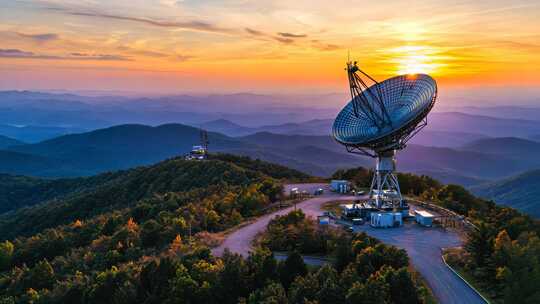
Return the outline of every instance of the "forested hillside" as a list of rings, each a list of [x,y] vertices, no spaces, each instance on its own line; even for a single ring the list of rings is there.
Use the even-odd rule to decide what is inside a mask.
[[[63,199],[55,200],[30,208],[22,209],[5,216],[0,216],[0,239],[6,239],[14,236],[31,234],[61,224],[65,224],[78,219],[82,219],[94,216],[113,210],[132,206],[139,200],[170,192],[182,192],[194,189],[202,189],[215,188],[216,192],[224,185],[230,184],[241,186],[245,186],[258,180],[264,180],[266,176],[272,176],[278,178],[290,178],[295,180],[307,178],[306,174],[280,166],[229,155],[215,155],[210,161],[200,162],[186,161],[180,158],[162,162],[154,166],[137,168],[117,173],[115,175],[105,174],[89,179],[88,187],[99,184],[91,191],[78,192]],[[80,184],[80,179],[74,180],[64,180],[63,183]],[[98,181],[109,181],[101,184]]]
[[[172,159],[150,167],[142,167],[110,175],[102,175],[92,179],[65,180],[61,182],[76,192],[33,207],[26,208],[1,218],[0,236],[6,241],[0,243],[0,303],[133,303],[137,302],[158,303],[159,292],[166,290],[169,279],[178,281],[177,289],[188,288],[182,291],[175,289],[173,299],[183,298],[182,293],[190,290],[203,297],[206,291],[203,283],[219,273],[224,261],[209,256],[208,250],[204,249],[205,233],[218,232],[238,224],[245,218],[255,215],[278,198],[282,191],[281,178],[300,180],[306,178],[305,174],[279,166],[228,155],[216,155],[207,161],[186,161],[182,159]],[[12,184],[28,184],[27,191],[38,190],[42,181],[24,177],[9,178]],[[203,286],[184,285],[181,272],[188,269]],[[76,190],[83,180],[94,186],[80,192]],[[163,277],[166,281],[155,281],[154,278]],[[202,276],[196,278],[196,271]]]
[[[212,256],[207,246],[214,240],[213,234],[239,224],[246,218],[259,214],[270,204],[278,199],[282,191],[281,179],[300,181],[310,178],[305,174],[277,165],[230,155],[212,155],[209,161],[169,160],[150,167],[143,167],[113,174],[71,180],[47,181],[22,177],[5,177],[5,183],[19,184],[21,191],[40,191],[48,182],[53,190],[65,184],[66,193],[50,190],[54,200],[2,217],[0,251],[0,303],[248,303],[357,303],[366,298],[383,299],[387,303],[421,303],[429,293],[408,269],[408,258],[405,251],[381,244],[376,240],[365,235],[348,236],[336,230],[318,239],[335,250],[336,264],[313,270],[308,269],[299,254],[294,252],[283,262],[278,262],[267,248],[258,248],[246,258],[227,252],[221,258]],[[80,190],[86,181],[89,186]],[[315,222],[311,220],[308,226],[313,227]]]
[[[107,173],[96,176],[83,178],[57,179],[52,180],[32,177],[0,174],[0,214],[23,207],[33,205],[45,201],[91,190],[100,185],[112,182],[117,178],[122,177],[125,172],[119,171],[117,172]]]

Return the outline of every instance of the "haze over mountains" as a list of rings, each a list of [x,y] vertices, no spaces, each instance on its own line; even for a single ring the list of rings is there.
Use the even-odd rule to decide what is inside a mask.
[[[123,169],[139,165],[150,164],[170,157],[187,153],[199,140],[199,129],[179,124],[167,124],[155,127],[140,125],[124,125],[77,134],[67,135],[34,144],[15,145],[4,149],[4,157],[0,162],[6,173],[46,176],[70,176],[89,175],[110,170]],[[241,137],[231,137],[212,131],[209,135],[212,151],[237,153],[283,164],[302,171],[321,176],[328,176],[337,169],[358,166],[372,167],[373,159],[346,153],[345,149],[329,136],[297,135],[288,135],[263,132]],[[529,145],[521,149],[515,145],[511,153],[494,154],[487,151],[474,151],[475,142],[463,149],[434,147],[411,144],[408,148],[398,153],[399,165],[400,170],[414,172],[430,172],[435,176],[458,176],[467,177],[480,181],[504,177],[521,172],[536,164],[536,160],[525,156],[535,153],[528,141],[522,140]],[[499,139],[489,139],[495,146]]]
[[[471,187],[471,191],[476,195],[493,200],[500,203],[517,209],[527,213],[535,217],[540,218],[540,170],[532,170],[524,173],[494,182],[487,183]]]
[[[333,118],[343,103],[344,95],[334,94],[311,96],[276,96],[249,94],[194,96],[187,95],[143,98],[108,96],[89,97],[70,94],[57,94],[9,91],[0,93],[0,117],[5,125],[0,125],[0,173],[47,177],[89,176],[102,172],[149,164],[187,153],[193,145],[198,144],[200,127],[210,131],[210,151],[240,154],[281,164],[316,176],[329,176],[337,169],[361,166],[373,167],[374,159],[350,154],[330,137]],[[455,183],[469,186],[488,185],[540,167],[536,156],[540,153],[540,124],[531,113],[540,112],[540,108],[500,107],[442,107],[446,112],[434,112],[429,115],[428,126],[411,141],[407,149],[398,153],[398,170],[429,175],[445,183]]]

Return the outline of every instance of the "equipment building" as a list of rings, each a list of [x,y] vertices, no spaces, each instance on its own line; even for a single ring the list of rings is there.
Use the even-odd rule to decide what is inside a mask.
[[[349,182],[346,180],[332,180],[330,184],[330,187],[332,191],[340,193],[348,193],[350,190],[350,182]]]
[[[414,211],[415,217],[415,221],[419,224],[426,227],[431,227],[433,223],[433,221],[434,215],[426,211],[420,210],[416,210]]]

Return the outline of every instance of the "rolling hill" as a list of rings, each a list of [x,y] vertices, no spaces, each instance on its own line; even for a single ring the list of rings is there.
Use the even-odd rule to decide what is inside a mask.
[[[526,138],[534,134],[540,133],[540,125],[537,121],[531,120],[498,118],[480,115],[474,115],[457,112],[435,112],[428,115],[429,122],[426,130],[434,131],[471,132],[485,136],[496,137],[522,137]]]
[[[540,170],[532,170],[512,177],[493,182],[487,183],[472,187],[469,189],[474,193],[479,196],[493,200],[499,204],[506,205],[515,208],[531,215],[537,218],[540,218]]]
[[[455,176],[465,176],[469,178],[484,179],[493,179],[505,177],[521,172],[529,167],[526,163],[500,156],[486,154],[478,152],[464,151],[448,148],[427,147],[416,145],[409,145],[406,149],[397,154],[399,170],[411,172],[426,171],[433,171],[450,173]]]
[[[540,134],[540,124],[536,120],[513,119],[509,119],[479,115],[474,115],[458,112],[433,112],[428,115],[429,121],[427,127],[418,136],[425,136],[429,138],[435,139],[436,143],[432,145],[450,147],[464,144],[468,141],[476,140],[485,137],[520,137],[527,138],[535,135]],[[266,125],[251,129],[250,133],[261,132],[269,132],[278,134],[299,135],[330,135],[332,126],[334,119],[316,119],[307,121],[295,123],[289,123],[277,125]],[[226,133],[228,127],[224,125],[220,130],[219,125],[215,125],[215,131]],[[437,139],[437,135],[445,137]],[[425,139],[421,144],[426,144]],[[235,123],[237,129],[239,125]],[[445,140],[448,144],[444,145]]]
[[[225,119],[219,119],[200,124],[200,127],[206,130],[210,131],[217,132],[230,136],[241,136],[257,132],[256,129],[243,126],[237,124]]]
[[[61,198],[66,196],[91,190],[108,183],[113,183],[116,179],[124,174],[121,170],[113,173],[107,173],[90,177],[71,178],[59,179],[47,179],[18,175],[0,174],[0,214],[23,207],[32,205],[53,199]]]
[[[142,165],[148,165],[173,157],[187,153],[191,147],[199,142],[199,129],[179,124],[168,124],[155,127],[140,125],[123,125],[77,134],[66,135],[34,144],[12,146],[6,151],[0,151],[0,173],[17,174],[48,177],[63,177],[86,176],[108,171],[126,169]],[[247,156],[277,163],[317,176],[329,176],[338,169],[361,166],[373,168],[374,162],[372,158],[347,153],[344,147],[334,141],[330,136],[294,135],[275,134],[267,132],[261,132],[246,136],[233,138],[219,133],[210,132],[209,136],[211,152],[224,152]],[[531,164],[528,160],[520,160],[504,155],[489,154],[475,151],[463,151],[456,149],[424,146],[411,144],[407,149],[398,153],[398,170],[408,172],[436,172],[438,178],[468,186],[474,184],[478,181],[498,179],[519,173],[530,168]]]
[[[0,173],[18,174],[22,175],[41,176],[49,176],[52,171],[53,175],[64,173],[68,173],[70,171],[68,166],[57,159],[45,157],[37,155],[12,151],[0,150]]]
[[[402,171],[418,173],[433,172],[444,181],[466,185],[475,184],[487,180],[509,176],[527,169],[527,163],[500,156],[471,151],[463,151],[456,149],[436,147],[432,147],[410,144],[405,150],[398,152],[396,157],[398,161],[398,170]],[[287,155],[300,161],[312,160],[309,162],[317,166],[323,164],[330,168],[332,172],[340,168],[350,168],[355,166],[374,167],[374,160],[370,158],[347,153],[344,147],[336,142],[329,136],[287,135],[273,134],[264,132],[238,138],[244,141],[266,147],[271,152],[287,150]],[[307,149],[301,150],[310,145],[322,150]],[[323,159],[323,154],[329,155]],[[315,152],[318,156],[311,156]]]
[[[418,145],[427,146],[446,148],[459,148],[469,143],[477,140],[489,138],[484,135],[474,133],[466,132],[438,131],[422,130],[410,140],[410,143]]]
[[[420,175],[424,175],[429,176],[435,179],[444,184],[454,184],[461,185],[465,187],[469,187],[480,184],[488,182],[489,180],[460,174],[455,172],[442,171],[422,170],[415,170],[414,173]]]
[[[100,175],[87,179],[64,180],[63,183],[72,190],[56,196],[61,198],[41,204],[0,215],[0,240],[22,235],[34,234],[48,228],[69,223],[77,219],[84,220],[114,210],[118,210],[135,205],[142,199],[150,199],[156,195],[161,195],[171,192],[182,192],[200,188],[200,193],[205,194],[215,185],[217,192],[226,185],[245,186],[268,178],[298,180],[309,178],[306,174],[282,166],[230,155],[213,155],[209,161],[189,161],[181,159],[170,159],[151,166],[136,168],[111,174]],[[12,188],[18,187],[20,192],[30,194],[36,188],[22,186],[21,184],[37,184],[45,182],[20,178],[15,180],[9,178]],[[183,197],[176,197],[175,201],[189,201],[189,195]],[[45,195],[41,199],[46,200],[49,198]]]
[[[4,125],[0,125],[0,135],[4,136],[9,137],[16,140],[28,143],[34,143],[49,139],[70,133],[83,132],[87,129],[79,128],[73,128],[50,126],[40,126],[28,125],[22,126]]]
[[[502,137],[500,138],[490,138],[477,140],[463,146],[463,150],[473,151],[504,156],[518,159],[529,162],[534,162],[537,157],[540,153],[540,143],[525,139],[513,137]]]
[[[168,124],[155,127],[140,125],[122,125],[85,133],[66,135],[35,144],[13,146],[8,148],[11,153],[21,153],[43,158],[60,160],[65,168],[74,173],[67,176],[85,175],[90,175],[105,171],[130,168],[135,166],[151,164],[172,157],[184,154],[191,150],[192,146],[199,142],[199,130],[195,128],[178,124]],[[242,147],[242,143],[217,133],[210,133],[209,138],[215,150],[221,150],[233,147]],[[66,176],[67,175],[52,173],[42,176]],[[14,173],[12,170],[6,173]]]
[[[0,135],[0,149],[3,149],[8,147],[11,146],[24,144],[24,143],[15,139],[5,136]]]

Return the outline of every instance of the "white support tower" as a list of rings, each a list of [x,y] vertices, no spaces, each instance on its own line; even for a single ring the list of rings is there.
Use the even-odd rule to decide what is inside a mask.
[[[390,203],[394,207],[403,207],[403,202],[398,180],[395,174],[396,167],[395,150],[391,150],[386,152],[378,153],[377,158],[376,169],[372,181],[369,194],[370,200],[374,200],[377,208],[383,207],[384,203]]]

